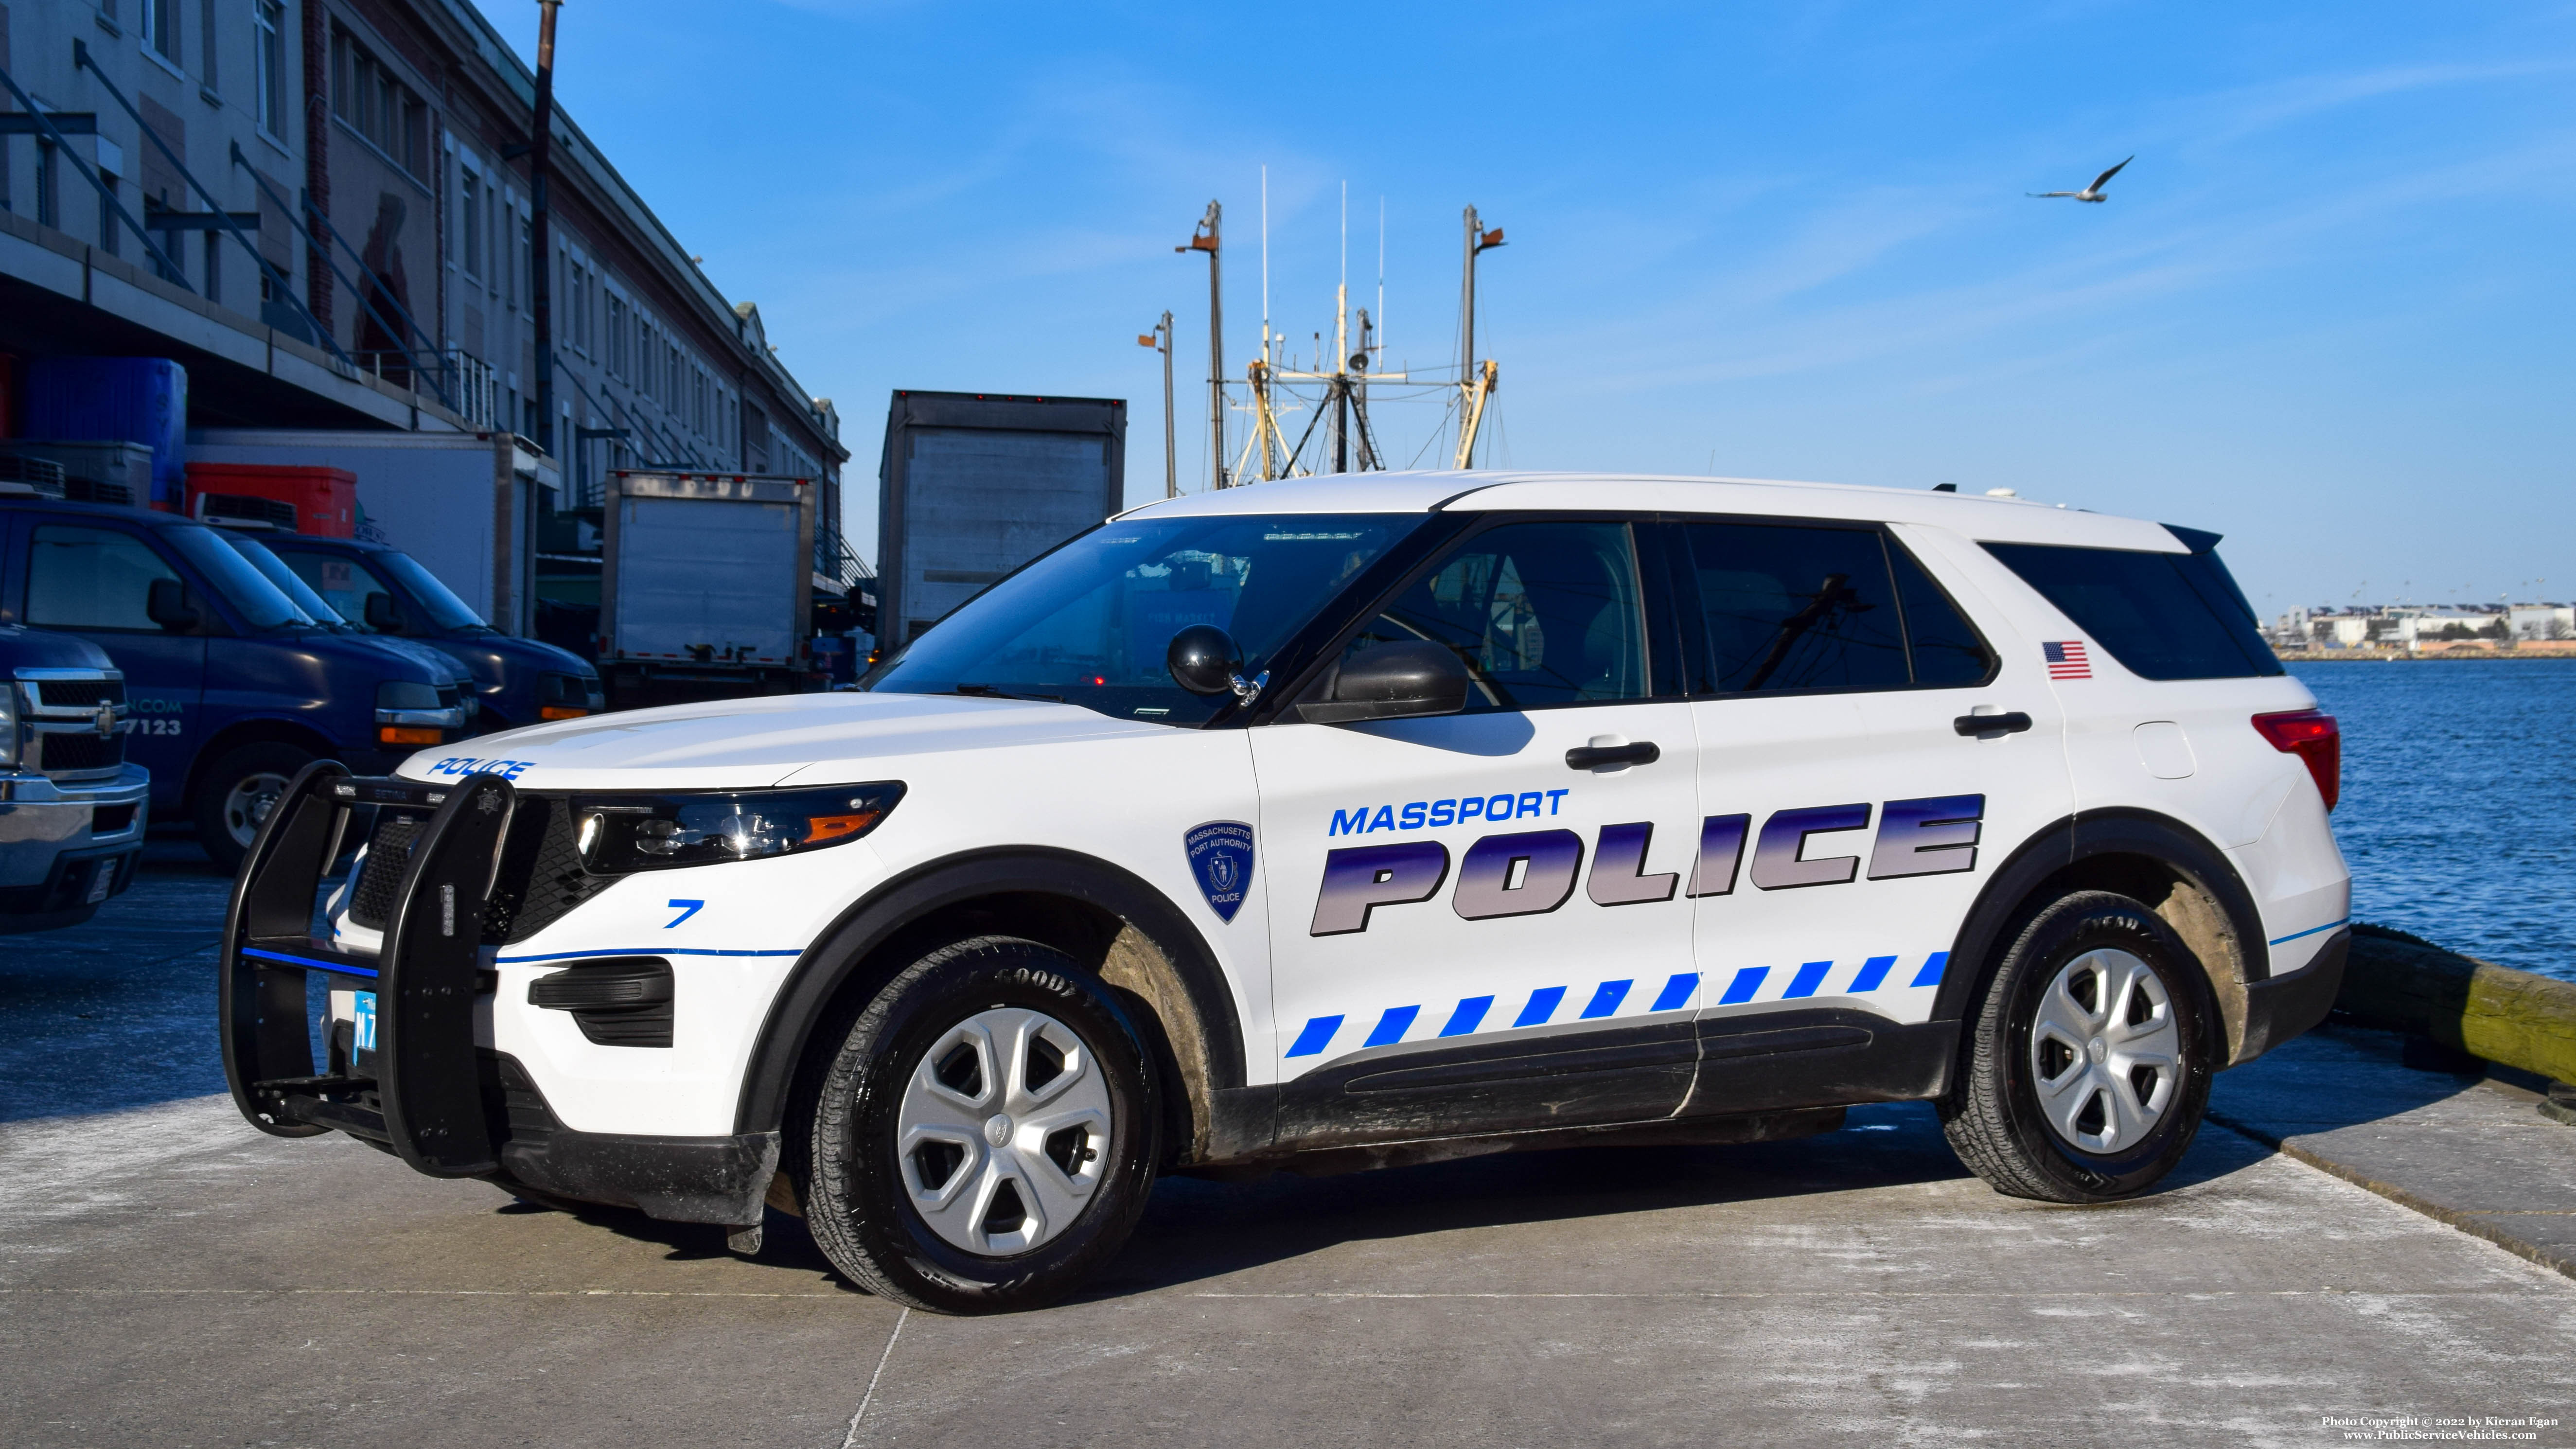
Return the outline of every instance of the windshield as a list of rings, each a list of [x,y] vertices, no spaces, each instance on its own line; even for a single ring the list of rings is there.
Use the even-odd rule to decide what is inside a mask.
[[[489,627],[486,621],[415,560],[402,552],[388,551],[374,555],[374,561],[406,588],[428,613],[433,624],[439,629],[449,631],[487,631]]]
[[[1184,626],[1213,623],[1234,637],[1253,675],[1343,584],[1426,518],[1422,514],[1150,517],[1111,523],[1078,538],[965,604],[903,650],[865,687],[901,693],[991,692],[1062,700],[1116,716],[1186,724],[1202,723],[1231,699],[1193,696],[1175,684],[1165,665],[1169,640]]]
[[[319,622],[301,608],[210,527],[194,525],[166,528],[162,536],[207,578],[220,595],[255,629],[317,628]]]
[[[266,578],[298,606],[310,618],[323,626],[360,632],[371,632],[336,611],[300,577],[264,545],[244,535],[227,531],[224,538]]]

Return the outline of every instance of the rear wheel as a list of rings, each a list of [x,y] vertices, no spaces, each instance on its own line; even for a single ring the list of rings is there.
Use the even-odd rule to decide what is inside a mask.
[[[979,937],[935,951],[892,980],[851,1026],[821,1080],[809,1136],[805,1199],[808,1228],[834,1266],[868,1291],[913,1306],[952,1314],[1037,1308],[1065,1295],[1121,1248],[1144,1207],[1158,1156],[1156,1087],[1135,1031],[1105,989],[1060,951],[1013,937]]]
[[[1939,1106],[1945,1133],[1964,1164],[2006,1195],[2064,1203],[2107,1201],[2143,1193],[2164,1176],[2188,1149],[2204,1112],[2216,1050],[2217,1020],[2202,965],[2162,919],[2133,898],[2090,890],[2061,897],[2033,919],[2005,954],[1973,1022],[1969,1054],[1959,1080]]]
[[[196,836],[209,855],[225,872],[238,872],[265,819],[296,774],[317,756],[305,749],[281,742],[259,742],[229,750],[201,775],[192,807]]]

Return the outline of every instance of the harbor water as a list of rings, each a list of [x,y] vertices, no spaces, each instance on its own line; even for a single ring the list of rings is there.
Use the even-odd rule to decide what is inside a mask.
[[[2343,743],[2342,792],[2333,827],[2353,874],[2355,919],[2391,926],[2494,963],[2576,981],[2576,775],[2563,751],[2576,709],[2576,661],[2292,663],[2288,667],[2339,721]]]

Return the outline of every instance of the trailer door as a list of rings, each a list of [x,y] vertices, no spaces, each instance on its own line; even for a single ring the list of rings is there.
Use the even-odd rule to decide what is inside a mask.
[[[618,573],[611,633],[619,656],[786,666],[795,660],[797,604],[798,508],[794,503],[627,495],[619,499]]]

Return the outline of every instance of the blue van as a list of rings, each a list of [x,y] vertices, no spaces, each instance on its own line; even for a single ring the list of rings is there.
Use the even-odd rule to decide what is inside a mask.
[[[499,633],[411,556],[385,545],[331,537],[281,533],[259,536],[259,542],[278,556],[340,616],[386,635],[428,646],[452,658],[469,673],[480,708],[477,730],[494,731],[547,721],[582,717],[605,707],[601,680],[592,664],[555,645]]]
[[[225,870],[237,869],[269,807],[303,764],[328,755],[366,773],[380,773],[419,748],[448,742],[465,728],[466,711],[446,672],[364,636],[332,632],[308,615],[211,527],[172,514],[13,495],[0,500],[0,621],[75,634],[101,647],[123,674],[129,708],[127,755],[151,773],[151,810],[165,819],[188,819],[208,854]]]

